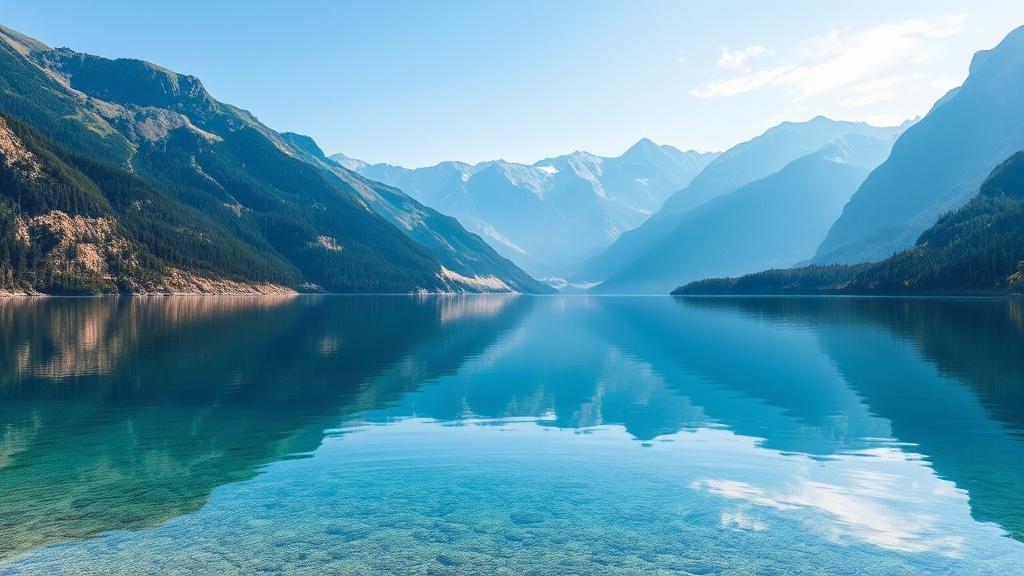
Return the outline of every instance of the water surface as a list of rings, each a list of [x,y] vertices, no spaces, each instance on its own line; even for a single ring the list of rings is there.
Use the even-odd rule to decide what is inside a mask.
[[[199,297],[0,300],[0,574],[274,573],[399,574],[1009,574],[1024,561],[1024,302],[999,300],[792,299],[704,299],[471,296],[463,297]]]

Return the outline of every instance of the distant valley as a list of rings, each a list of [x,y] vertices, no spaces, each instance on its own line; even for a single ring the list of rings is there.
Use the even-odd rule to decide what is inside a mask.
[[[811,258],[829,226],[864,179],[886,156],[901,127],[880,128],[861,123],[841,122],[819,117],[803,123],[784,123],[747,142],[734,146],[710,164],[690,185],[672,195],[661,210],[639,228],[622,236],[611,248],[587,262],[581,276],[602,281],[595,289],[603,293],[664,294],[679,285],[681,280],[698,279],[727,271],[738,272],[759,270],[767,265],[788,266]]]
[[[669,195],[684,187],[717,157],[716,153],[684,152],[669,146],[642,139],[618,157],[603,157],[584,152],[544,159],[531,165],[512,163],[501,160],[472,164],[454,161],[423,168],[411,169],[385,164],[369,164],[338,153],[331,158],[366,177],[401,189],[424,204],[455,217],[468,229],[482,236],[499,252],[535,276],[558,278],[576,274],[581,262],[612,244],[622,233],[638,226],[658,210]]]

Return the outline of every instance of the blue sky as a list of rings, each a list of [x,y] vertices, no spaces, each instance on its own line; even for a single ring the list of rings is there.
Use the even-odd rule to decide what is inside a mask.
[[[474,161],[498,158],[526,162],[579,149],[614,156],[643,136],[682,148],[722,150],[783,120],[802,120],[817,115],[890,124],[925,112],[938,97],[964,79],[973,52],[994,46],[1008,31],[1024,23],[1024,1],[884,1],[686,2],[653,0],[419,1],[230,2],[217,0],[171,2],[0,0],[0,22],[51,44],[110,57],[137,57],[199,77],[216,98],[248,109],[273,129],[311,134],[328,153],[339,152],[372,161],[418,166],[451,159]]]

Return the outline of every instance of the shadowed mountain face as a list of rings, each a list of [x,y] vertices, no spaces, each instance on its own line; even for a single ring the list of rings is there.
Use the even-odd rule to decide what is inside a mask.
[[[671,244],[670,235],[681,227],[683,215],[694,209],[749,184],[775,174],[797,159],[816,152],[830,142],[847,135],[871,136],[887,142],[901,128],[876,128],[866,124],[834,121],[822,116],[803,123],[782,123],[753,139],[735,146],[715,159],[686,187],[674,193],[665,201],[664,206],[640,227],[623,235],[608,249],[586,262],[577,276],[581,279],[594,281],[610,279],[640,259],[665,256],[657,251]]]
[[[833,293],[873,294],[972,293],[1004,294],[1024,291],[1024,152],[1019,152],[998,166],[981,186],[979,193],[964,206],[944,216],[921,235],[915,246],[879,262],[854,265],[813,265],[801,268],[769,270],[735,278],[714,278],[690,283],[675,290],[674,294],[756,294]]]
[[[407,221],[424,215],[396,190],[394,203],[367,203],[361,189],[375,185],[347,178],[314,161],[247,112],[215,100],[196,79],[138,60],[112,60],[55,48],[0,27],[0,152],[5,160],[0,167],[0,218],[6,225],[0,238],[0,290],[23,292],[279,292],[295,289],[344,292],[483,291],[543,291],[541,286],[453,222],[430,211],[425,235],[394,223],[396,209]],[[449,241],[464,257],[458,261],[436,247]]]
[[[1024,113],[1019,104],[1024,98],[1024,27],[1012,31],[996,48],[977,53],[972,62],[969,75],[964,84],[938,101],[927,115],[903,134],[895,144],[890,158],[875,170],[852,198],[820,247],[813,261],[820,264],[878,261],[913,245],[918,236],[935,223],[941,215],[963,205],[976,194],[983,179],[1001,162],[1024,147]]]
[[[774,174],[741,187],[682,215],[675,229],[646,253],[592,290],[603,293],[631,293],[638,292],[664,294],[688,280],[790,266],[809,259],[846,202],[873,168],[883,161],[888,154],[891,142],[868,136],[851,134],[834,141],[812,154],[799,158]]]
[[[428,206],[455,217],[470,230],[479,234],[502,254],[535,275],[567,277],[577,267],[580,260],[611,244],[621,233],[639,225],[658,209],[669,194],[687,185],[718,154],[685,152],[643,138],[619,157],[609,158],[582,152],[542,160],[532,165],[495,161],[472,165],[460,162],[445,162],[427,168],[411,169],[385,164],[369,164],[338,154],[331,157],[334,161],[369,178],[400,188]]]

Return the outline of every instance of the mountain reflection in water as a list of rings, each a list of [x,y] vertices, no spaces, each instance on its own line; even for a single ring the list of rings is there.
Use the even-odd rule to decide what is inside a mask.
[[[0,299],[0,563],[121,530],[147,530],[204,508],[217,487],[257,478],[270,465],[325,452],[325,437],[346,445],[369,426],[404,430],[405,423],[494,424],[526,439],[525,422],[543,429],[592,432],[618,426],[639,445],[729,435],[736,439],[736,456],[721,452],[722,472],[737,469],[741,451],[758,450],[851,468],[844,477],[866,489],[897,493],[904,489],[899,477],[856,467],[850,456],[917,461],[965,493],[974,521],[995,523],[1016,539],[1024,539],[1024,353],[1024,310],[1018,301],[784,298],[706,299],[477,296],[454,297],[321,297]],[[714,526],[759,533],[769,525],[753,511],[822,510],[834,523],[834,535],[848,533],[876,548],[910,553],[934,550],[954,556],[965,554],[960,537],[917,532],[903,525],[847,516],[842,503],[868,506],[833,484],[792,477],[775,489],[756,485],[754,477],[698,476],[677,489],[755,508],[723,509]],[[662,462],[652,453],[633,456],[649,470]],[[438,447],[425,435],[423,453]],[[586,463],[586,444],[574,453]]]

